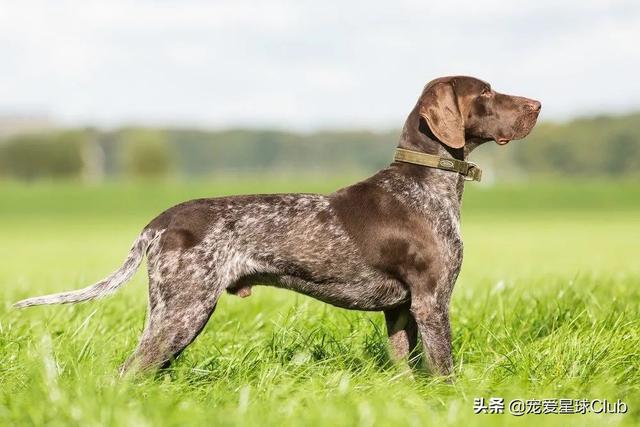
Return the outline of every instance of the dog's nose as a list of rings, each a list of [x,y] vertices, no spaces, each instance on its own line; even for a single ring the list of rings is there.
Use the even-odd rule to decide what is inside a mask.
[[[541,109],[541,102],[540,102],[536,100],[529,100],[526,105],[527,108],[535,112],[539,112]]]

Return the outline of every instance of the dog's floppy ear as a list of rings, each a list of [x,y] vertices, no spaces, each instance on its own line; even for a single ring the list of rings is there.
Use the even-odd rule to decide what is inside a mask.
[[[420,114],[426,121],[433,134],[442,142],[452,148],[462,148],[465,144],[465,131],[462,117],[457,104],[456,95],[452,83],[448,82],[438,82],[427,87],[420,101]]]

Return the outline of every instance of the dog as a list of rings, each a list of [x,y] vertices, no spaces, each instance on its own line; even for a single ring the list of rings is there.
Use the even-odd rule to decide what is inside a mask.
[[[462,263],[463,247],[459,229],[461,200],[465,180],[480,180],[480,168],[466,160],[473,148],[492,140],[502,145],[529,135],[537,120],[542,104],[533,99],[496,93],[487,82],[464,75],[435,79],[426,85],[403,127],[393,163],[369,178],[328,195],[304,194],[246,195],[192,200],[174,206],[153,219],[139,234],[122,267],[104,280],[84,289],[22,300],[15,307],[81,302],[110,295],[133,276],[145,253],[148,259],[149,305],[146,325],[136,349],[121,368],[121,373],[155,370],[166,366],[196,338],[210,318],[223,291],[248,298],[254,285],[268,285],[293,290],[341,308],[384,312],[393,360],[405,360],[421,338],[427,367],[434,375],[451,376],[453,369],[449,315],[450,298]]]

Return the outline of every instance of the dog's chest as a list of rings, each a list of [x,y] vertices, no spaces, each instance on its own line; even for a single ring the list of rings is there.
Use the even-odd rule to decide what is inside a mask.
[[[389,191],[393,191],[399,202],[415,213],[415,217],[420,224],[415,230],[421,230],[424,236],[415,235],[416,239],[420,239],[426,247],[432,248],[432,253],[452,271],[459,271],[462,261],[463,245],[460,230],[460,197],[458,191],[452,191],[453,186],[447,182],[426,184],[410,181],[397,181],[383,184]]]

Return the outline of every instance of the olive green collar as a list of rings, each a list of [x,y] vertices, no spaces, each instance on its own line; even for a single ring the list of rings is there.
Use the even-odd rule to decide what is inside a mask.
[[[471,162],[463,161],[451,158],[445,158],[438,156],[401,148],[397,148],[394,157],[394,161],[409,163],[444,170],[460,173],[466,181],[480,181],[482,173],[481,169]]]

